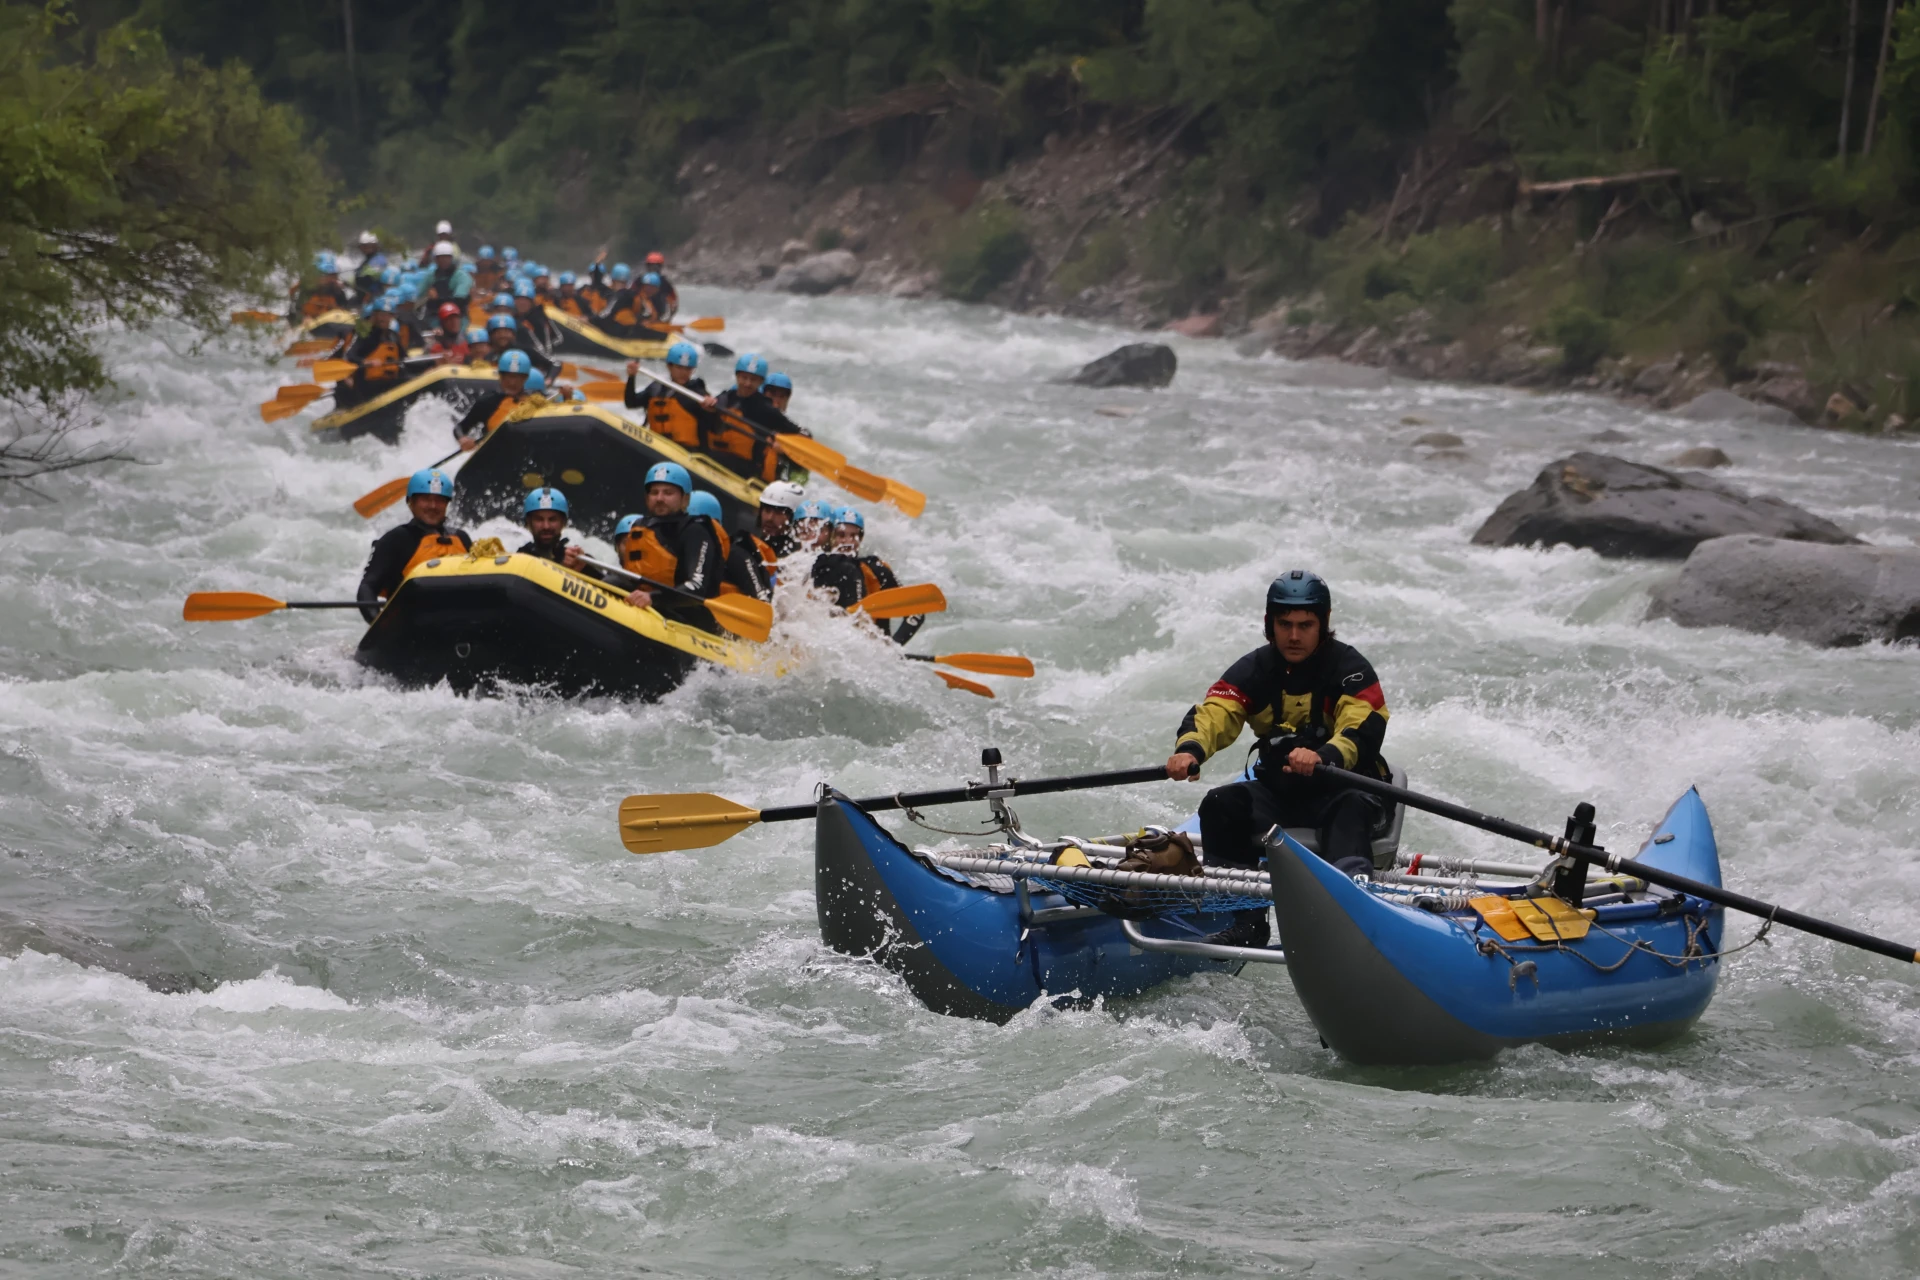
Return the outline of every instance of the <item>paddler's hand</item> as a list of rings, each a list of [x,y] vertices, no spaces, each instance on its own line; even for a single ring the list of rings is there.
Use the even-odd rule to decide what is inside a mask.
[[[583,549],[579,546],[570,544],[564,549],[562,563],[566,568],[578,570],[583,567],[585,557]]]
[[[1288,755],[1282,771],[1302,776],[1311,776],[1318,765],[1323,762],[1317,752],[1304,747],[1295,747]]]
[[[1198,778],[1201,764],[1193,755],[1185,752],[1178,752],[1168,758],[1166,769],[1169,778],[1182,781]]]
[[[470,452],[477,448],[480,442],[477,438],[466,436],[462,436],[458,438],[458,447],[463,452]]]
[[[625,599],[625,602],[631,606],[641,609],[647,609],[652,607],[652,597],[651,592],[643,588],[633,590]]]
[[[626,366],[626,373],[629,380],[636,378],[640,370],[640,365],[638,360],[630,360]]]
[[[700,402],[705,409],[712,410],[716,408],[717,400],[715,396],[709,395],[702,398]]]

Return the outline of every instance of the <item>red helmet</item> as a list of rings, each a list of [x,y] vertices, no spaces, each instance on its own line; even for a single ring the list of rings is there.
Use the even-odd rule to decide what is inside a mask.
[[[450,301],[442,304],[439,308],[437,313],[439,318],[443,320],[463,315],[463,309],[456,303]]]
[[[660,266],[665,264],[664,255],[657,250],[646,255],[645,264],[649,266]]]

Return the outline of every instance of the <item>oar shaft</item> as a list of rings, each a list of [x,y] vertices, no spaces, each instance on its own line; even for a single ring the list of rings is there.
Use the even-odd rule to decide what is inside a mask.
[[[1920,963],[1920,950],[1676,874],[1609,851],[1601,847],[1568,842],[1560,837],[1359,774],[1328,767],[1339,785],[1369,793],[1589,864],[1641,878],[1648,882],[1765,919],[1817,936],[1910,963]]]
[[[364,607],[365,602],[357,601],[289,601],[281,606],[287,609],[356,609]]]
[[[646,578],[622,567],[599,561],[590,557],[582,557],[582,563],[597,570],[617,575],[651,592],[662,592],[703,604],[707,603],[706,599],[693,592]]]
[[[962,787],[915,793],[903,793],[852,800],[853,805],[867,812],[977,801],[1002,792],[1015,796],[1037,795],[1164,780],[1167,776],[1164,764],[1101,773],[1034,779],[1008,780],[997,786],[983,782],[970,782]],[[760,822],[796,821],[814,817],[819,809],[816,803],[760,810]]]

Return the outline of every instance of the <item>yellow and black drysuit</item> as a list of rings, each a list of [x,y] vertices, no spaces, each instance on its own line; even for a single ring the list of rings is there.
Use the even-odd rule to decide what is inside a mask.
[[[427,524],[416,517],[388,531],[375,541],[356,594],[364,617],[370,624],[378,614],[381,604],[392,595],[407,575],[428,560],[469,551],[472,545],[471,537],[463,530]]]
[[[720,594],[726,558],[716,535],[716,526],[709,518],[680,512],[667,516],[648,516],[631,530],[619,547],[622,568],[657,583],[673,586],[702,600]],[[662,592],[654,594],[654,607],[675,620],[711,631],[719,630],[709,611],[679,597]]]
[[[1371,871],[1370,835],[1379,806],[1368,795],[1340,788],[1336,775],[1317,768],[1309,777],[1283,772],[1281,767],[1293,748],[1312,749],[1324,764],[1380,777],[1387,773],[1380,752],[1389,713],[1377,674],[1358,650],[1328,635],[1305,661],[1290,666],[1271,642],[1237,660],[1182,720],[1175,750],[1202,762],[1232,745],[1249,725],[1259,737],[1259,763],[1254,780],[1234,782],[1211,790],[1198,807],[1205,855],[1209,865],[1255,867],[1262,856],[1259,840],[1274,825],[1317,828],[1321,857],[1353,875]],[[1265,935],[1266,913],[1258,911],[1257,930]]]
[[[643,410],[650,430],[692,450],[708,451],[706,443],[719,424],[718,419],[696,401],[654,379],[643,389],[636,389],[637,375],[629,375],[623,395],[624,407]],[[683,389],[703,398],[709,393],[703,379],[692,377]]]

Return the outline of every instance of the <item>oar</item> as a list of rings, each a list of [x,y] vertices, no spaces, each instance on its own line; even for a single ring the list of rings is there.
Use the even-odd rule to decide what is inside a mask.
[[[230,315],[230,322],[237,324],[245,323],[258,324],[285,324],[287,319],[284,315],[258,309],[234,310]]]
[[[946,683],[948,687],[967,691],[990,699],[997,698],[995,692],[988,686],[945,671],[936,669],[934,673]]]
[[[937,655],[906,653],[902,657],[913,661],[942,664],[977,673],[1026,678],[1034,677],[1035,669],[1031,660],[1022,656],[975,653],[960,653]]]
[[[274,422],[297,414],[316,401],[334,394],[331,390],[310,385],[280,387],[274,399],[260,404],[259,410],[264,422]]]
[[[629,795],[620,806],[620,832],[625,847],[636,855],[708,847],[723,842],[754,824],[806,820],[816,816],[818,806],[814,803],[758,810],[709,794]],[[855,806],[867,812],[969,802],[986,798],[990,792],[1023,796],[1085,790],[1166,779],[1164,764],[1109,772],[1039,779],[1007,779],[997,783],[970,782],[961,788],[905,794],[899,793],[851,801]]]
[[[1920,963],[1920,951],[1910,945],[1893,942],[1667,871],[1595,846],[1572,842],[1496,817],[1418,793],[1357,773],[1328,767],[1338,785],[1370,793],[1587,864],[1636,878],[1821,937],[1905,962]]]
[[[698,318],[684,323],[664,322],[658,326],[677,332],[693,331],[698,332],[719,332],[724,331],[726,324],[724,317],[715,316]]]
[[[283,601],[265,595],[247,592],[198,592],[188,595],[183,610],[183,619],[189,621],[234,621],[248,619],[284,609],[357,609],[364,606],[360,601]]]
[[[903,586],[874,592],[853,606],[853,610],[866,612],[869,616],[878,619],[893,619],[946,611],[947,602],[940,588],[932,583]]]
[[[355,510],[364,518],[370,519],[404,497],[411,479],[410,475],[395,478],[358,498],[353,504]],[[440,467],[460,456],[463,450],[457,450],[429,465],[430,469]]]
[[[615,574],[654,592],[665,593],[685,599],[706,608],[720,625],[731,632],[755,643],[764,643],[769,639],[773,618],[772,605],[745,595],[705,598],[680,588],[656,582],[614,565],[583,557],[583,563],[598,570]]]
[[[353,361],[341,359],[316,361],[312,367],[314,381],[318,383],[325,382],[336,382],[351,377],[359,366]]]
[[[300,357],[321,355],[334,349],[340,345],[339,340],[323,339],[306,339],[291,343],[283,354],[289,357]]]

